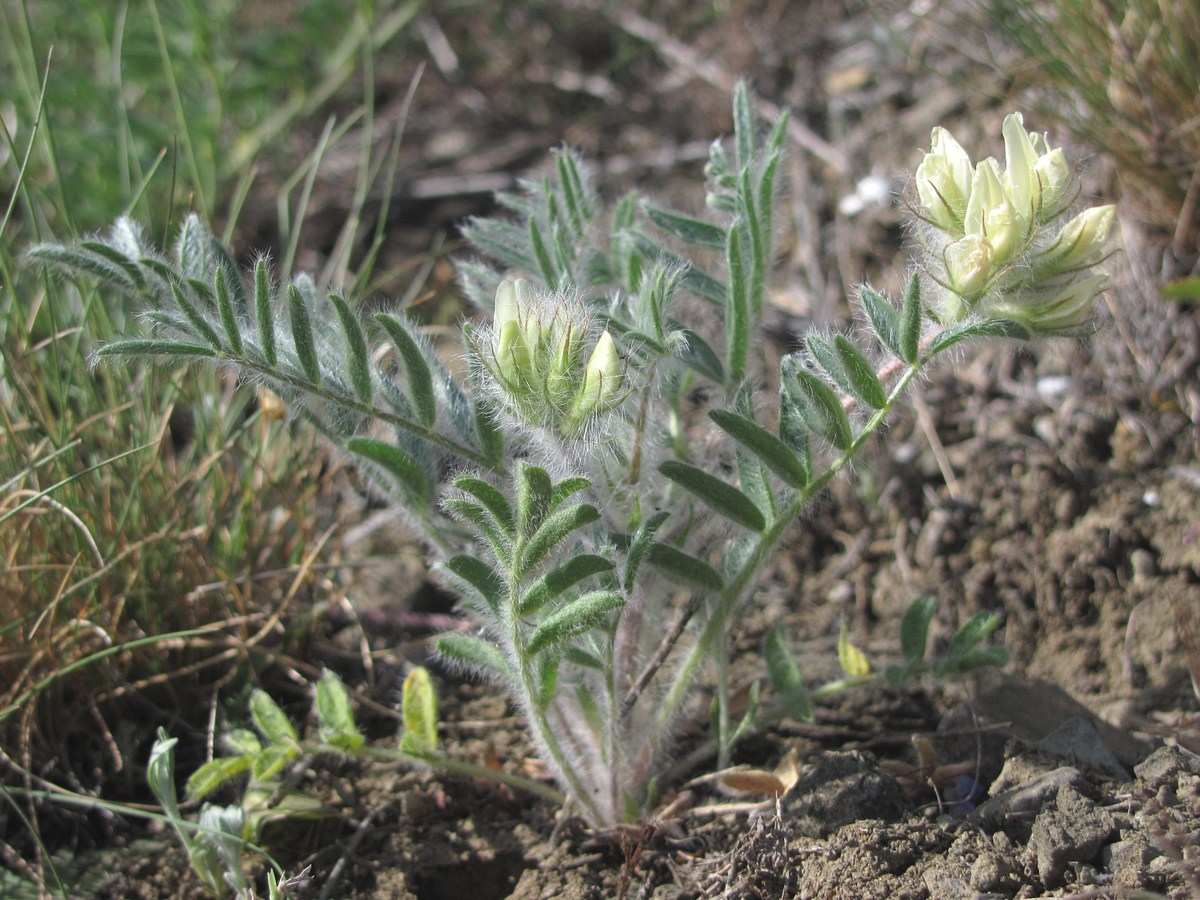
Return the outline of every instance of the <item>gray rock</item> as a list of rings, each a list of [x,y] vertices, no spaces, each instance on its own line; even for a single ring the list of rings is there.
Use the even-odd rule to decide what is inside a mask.
[[[1085,768],[1101,773],[1118,782],[1126,782],[1132,780],[1128,772],[1109,748],[1090,721],[1081,717],[1071,717],[1035,744],[1036,751],[1063,759]]]
[[[865,819],[896,819],[905,809],[904,794],[898,783],[890,776],[879,771],[872,756],[857,751],[823,753],[791,790],[784,806],[784,817],[798,832],[815,836],[824,836],[845,825]]]
[[[1048,887],[1061,883],[1064,874],[1071,863],[1086,863],[1095,858],[1104,844],[1108,842],[1116,830],[1115,822],[1108,813],[1096,807],[1095,803],[1074,788],[1065,785],[1058,790],[1053,807],[1040,813],[1034,823],[1029,840],[1029,850],[1035,855],[1040,879]]]
[[[978,807],[973,815],[984,822],[996,824],[1015,816],[1032,816],[1053,804],[1060,789],[1068,787],[1082,794],[1091,793],[1091,787],[1082,774],[1074,767],[1064,766],[1033,777],[1019,784],[1001,791]]]
[[[1152,860],[1160,855],[1150,844],[1143,834],[1134,834],[1129,837],[1105,847],[1102,854],[1102,864],[1113,874],[1115,887],[1132,888],[1144,886],[1147,876],[1147,867]]]
[[[947,860],[939,860],[922,872],[922,880],[930,896],[946,900],[980,900],[987,895],[982,894],[969,882],[969,870],[965,865]]]
[[[1134,774],[1151,789],[1155,790],[1166,784],[1175,784],[1181,772],[1200,777],[1200,755],[1177,746],[1162,746],[1149,755],[1144,761],[1134,767]]]
[[[1013,873],[1010,863],[998,854],[985,852],[979,855],[971,867],[969,878],[970,885],[975,889],[982,892],[994,891],[1004,886],[1006,882]]]

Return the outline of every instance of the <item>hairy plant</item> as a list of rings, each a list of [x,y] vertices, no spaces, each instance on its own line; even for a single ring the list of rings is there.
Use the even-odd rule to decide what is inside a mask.
[[[470,377],[456,380],[407,315],[382,312],[365,324],[346,297],[303,276],[280,286],[260,259],[247,286],[198,218],[186,221],[170,261],[154,251],[133,224],[122,220],[104,241],[33,247],[31,259],[97,275],[145,301],[147,334],[106,344],[101,357],[212,361],[275,389],[295,413],[362,460],[426,536],[443,575],[481,626],[477,633],[448,635],[437,643],[443,658],[504,685],[521,708],[536,745],[577,809],[596,826],[634,819],[650,807],[677,726],[702,675],[715,676],[717,764],[725,766],[745,722],[732,722],[729,647],[731,627],[753,597],[761,572],[796,519],[880,429],[911,384],[946,350],[972,338],[1030,338],[1086,332],[1103,278],[1093,270],[1105,254],[1112,207],[1069,214],[1078,191],[1064,156],[1012,115],[1004,122],[1005,162],[973,162],[951,135],[937,128],[912,192],[920,265],[897,304],[865,285],[857,294],[869,340],[810,332],[776,372],[764,370],[755,351],[772,257],[775,198],[786,123],[761,131],[743,86],[735,92],[733,147],[712,144],[704,216],[686,215],[630,193],[603,215],[580,160],[564,150],[552,174],[500,199],[513,218],[473,220],[464,231],[481,256],[460,266],[466,293],[491,321],[462,327]],[[924,650],[921,606],[914,615],[905,662],[919,668]],[[796,700],[796,674],[774,653],[781,694]],[[986,631],[980,625],[965,637],[962,657]],[[846,642],[844,668],[863,674]]]

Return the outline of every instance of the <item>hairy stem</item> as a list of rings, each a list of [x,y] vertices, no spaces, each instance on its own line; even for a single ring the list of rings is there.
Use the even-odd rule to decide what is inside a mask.
[[[757,583],[760,572],[793,522],[808,505],[849,462],[889,415],[900,397],[928,359],[923,357],[916,363],[907,367],[894,386],[884,406],[875,412],[846,450],[783,507],[768,529],[762,533],[739,572],[721,594],[717,607],[684,662],[675,674],[675,680],[660,709],[657,725],[660,732],[668,729],[690,689],[701,663],[715,653],[726,636],[730,617]],[[731,735],[727,716],[719,722],[722,727],[718,735],[719,759],[727,759],[731,748]]]

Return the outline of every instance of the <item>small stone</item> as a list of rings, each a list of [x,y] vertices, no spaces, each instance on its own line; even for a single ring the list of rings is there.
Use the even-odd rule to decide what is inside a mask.
[[[1058,757],[1103,774],[1119,782],[1131,781],[1130,775],[1105,743],[1091,722],[1081,717],[1072,717],[1036,743],[1035,749],[1042,753]]]
[[[969,881],[966,866],[942,859],[929,866],[921,876],[929,896],[951,900],[978,900],[978,893]]]
[[[1157,573],[1157,561],[1155,555],[1150,551],[1140,547],[1130,554],[1130,562],[1133,573],[1133,580],[1135,584],[1147,581],[1154,578]]]
[[[1165,784],[1177,782],[1179,773],[1183,772],[1200,777],[1200,755],[1177,746],[1164,746],[1157,749],[1142,762],[1134,767],[1134,775],[1152,789],[1156,789]]]
[[[1081,793],[1091,790],[1087,781],[1075,767],[1064,766],[1046,773],[1038,775],[1016,786],[1004,790],[976,808],[975,815],[983,821],[998,821],[1010,816],[1028,813],[1036,813],[1051,804],[1061,788],[1070,788]]]
[[[1035,855],[1040,879],[1047,886],[1058,885],[1070,864],[1090,862],[1114,833],[1116,826],[1111,816],[1074,788],[1065,785],[1057,791],[1054,807],[1043,811],[1034,822],[1028,846]]]
[[[1134,888],[1142,886],[1147,876],[1147,867],[1152,859],[1158,855],[1153,849],[1144,835],[1136,833],[1129,837],[1105,847],[1102,856],[1102,862],[1106,869],[1113,874],[1114,884],[1118,887]]]
[[[1012,874],[1011,866],[1001,857],[997,854],[985,852],[979,855],[971,867],[969,879],[970,886],[978,891],[992,891],[1002,886],[1003,882]]]

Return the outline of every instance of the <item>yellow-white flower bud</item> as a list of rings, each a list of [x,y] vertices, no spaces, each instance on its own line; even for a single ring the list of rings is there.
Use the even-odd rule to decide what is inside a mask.
[[[507,279],[498,286],[495,300],[493,318],[494,326],[498,332],[508,322],[520,322],[523,317],[518,300],[517,284],[525,282],[521,278],[517,282]]]
[[[1030,133],[1025,130],[1021,113],[1013,113],[1005,118],[1002,128],[1005,147],[1006,167],[1005,176],[1008,198],[1016,213],[1021,219],[1026,230],[1034,218],[1039,201],[1035,201],[1037,184],[1035,171],[1038,157]]]
[[[518,321],[509,318],[500,325],[494,339],[494,357],[499,376],[506,382],[510,390],[518,390],[521,382],[529,377],[531,365],[531,355]]]
[[[992,275],[994,252],[990,243],[987,239],[973,235],[969,235],[946,246],[943,257],[950,286],[960,297],[967,301],[976,298],[984,292]]]
[[[1035,198],[1035,211],[1040,221],[1047,221],[1060,214],[1073,199],[1069,190],[1071,183],[1071,168],[1061,147],[1043,152],[1039,157],[1035,166],[1036,193]]]
[[[574,428],[578,428],[590,415],[606,411],[616,405],[623,395],[622,389],[623,375],[621,359],[611,334],[606,330],[599,339],[586,365],[580,387],[568,421]]]
[[[1091,319],[1095,297],[1106,286],[1107,278],[1102,273],[1072,281],[1058,293],[1044,299],[1015,298],[1010,301],[998,302],[987,310],[988,315],[1011,320],[1022,324],[1032,332],[1044,335],[1065,335],[1076,334],[1087,326]]]
[[[937,127],[932,130],[931,149],[917,169],[916,176],[918,197],[931,222],[943,230],[961,234],[963,218],[971,188],[974,171],[969,157],[958,142],[943,128]]]
[[[497,291],[491,336],[475,344],[482,370],[490,379],[484,383],[493,389],[507,411],[526,426],[555,431],[563,437],[576,437],[601,414],[616,407],[624,397],[622,363],[612,336],[606,331],[600,336],[586,365],[583,360],[590,319],[587,309],[577,299],[556,294],[539,295],[528,282],[520,279],[503,281]]]
[[[1085,210],[1077,215],[1063,227],[1052,247],[1040,254],[1039,265],[1052,267],[1055,272],[1069,271],[1089,266],[1098,261],[1105,249],[1115,214],[1115,206],[1110,204]]]
[[[965,235],[984,238],[990,243],[993,253],[993,265],[1001,266],[1023,249],[1027,236],[1027,222],[1018,212],[1011,201],[1002,183],[997,162],[990,158],[980,163],[976,168],[964,221]]]

